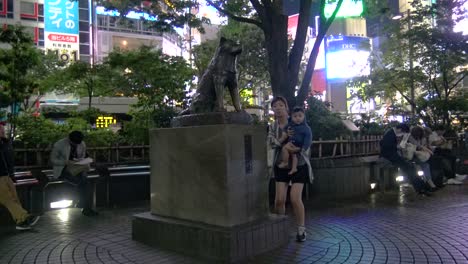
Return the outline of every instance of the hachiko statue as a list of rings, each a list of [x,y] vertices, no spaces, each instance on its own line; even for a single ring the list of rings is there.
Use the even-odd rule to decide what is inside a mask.
[[[241,111],[236,70],[237,57],[242,51],[241,46],[235,42],[222,37],[219,45],[207,69],[200,80],[196,93],[189,108],[181,113],[181,115],[214,112],[221,112],[225,111],[223,100],[225,87],[228,87],[234,107],[237,112]]]

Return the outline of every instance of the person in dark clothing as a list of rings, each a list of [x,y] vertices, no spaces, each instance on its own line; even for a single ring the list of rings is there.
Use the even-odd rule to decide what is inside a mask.
[[[436,164],[435,163],[436,167],[440,167],[443,169],[445,177],[447,178],[447,184],[452,184],[461,185],[465,179],[467,175],[461,175],[456,173],[456,163],[457,157],[451,152],[452,144],[450,141],[446,140],[444,136],[446,132],[446,128],[442,125],[434,127],[434,131],[429,137],[429,142],[433,149]]]
[[[288,138],[288,143],[283,146],[281,152],[281,156],[282,162],[277,166],[280,168],[284,168],[288,167],[289,159],[291,157],[291,169],[288,174],[291,175],[297,172],[298,156],[302,149],[307,149],[310,147],[310,143],[312,139],[312,135],[310,127],[307,124],[305,120],[305,113],[303,108],[297,107],[293,109],[291,119],[286,130],[290,129],[293,131],[293,135],[289,137],[285,131],[283,134],[282,139],[284,140]]]
[[[0,204],[6,207],[12,216],[16,224],[16,230],[28,230],[38,222],[39,216],[30,215],[22,206],[18,197],[14,183],[14,165],[12,148],[10,142],[5,137],[5,130],[3,124],[0,124]]]
[[[417,193],[423,195],[429,195],[428,191],[423,180],[418,177],[414,166],[409,162],[402,157],[398,152],[398,146],[397,137],[402,136],[410,132],[409,126],[405,124],[400,124],[395,127],[387,131],[380,142],[380,156],[390,161],[394,165],[400,168],[407,177]]]

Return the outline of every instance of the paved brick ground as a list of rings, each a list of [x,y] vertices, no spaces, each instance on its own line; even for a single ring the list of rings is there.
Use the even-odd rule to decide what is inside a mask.
[[[307,204],[307,223],[308,240],[304,243],[294,242],[294,226],[291,220],[291,239],[289,244],[273,252],[248,260],[247,263],[468,263],[468,185],[462,186],[448,186],[431,197],[420,197],[405,189],[383,195],[375,193],[365,199],[342,202],[323,202],[316,199]],[[167,251],[151,248],[131,240],[131,214],[148,210],[146,205],[138,207],[102,210],[100,216],[96,218],[83,217],[77,209],[67,209],[48,212],[41,220],[33,232],[16,232],[0,236],[0,263],[166,263],[204,263],[203,261],[186,257]]]

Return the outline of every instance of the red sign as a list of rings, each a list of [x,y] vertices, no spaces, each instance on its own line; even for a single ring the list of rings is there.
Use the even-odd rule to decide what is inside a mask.
[[[315,70],[312,77],[312,84],[311,95],[316,95],[320,94],[323,95],[323,92],[326,91],[326,74],[325,69],[318,69],[320,70]]]
[[[66,35],[56,34],[49,34],[48,37],[49,40],[54,41],[66,42],[73,43],[77,43],[77,37],[75,36]]]
[[[289,16],[288,19],[288,35],[291,39],[295,39],[297,29],[298,25],[299,14],[294,14],[296,15]]]

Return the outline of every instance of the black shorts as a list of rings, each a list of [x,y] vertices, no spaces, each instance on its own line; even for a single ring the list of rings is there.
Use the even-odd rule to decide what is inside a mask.
[[[297,183],[305,183],[309,182],[308,172],[308,168],[307,165],[297,166],[298,171],[292,175],[288,175],[288,174],[290,170],[289,168],[285,168],[283,169],[276,166],[274,167],[275,179],[276,182],[281,182],[290,183],[288,182]]]

